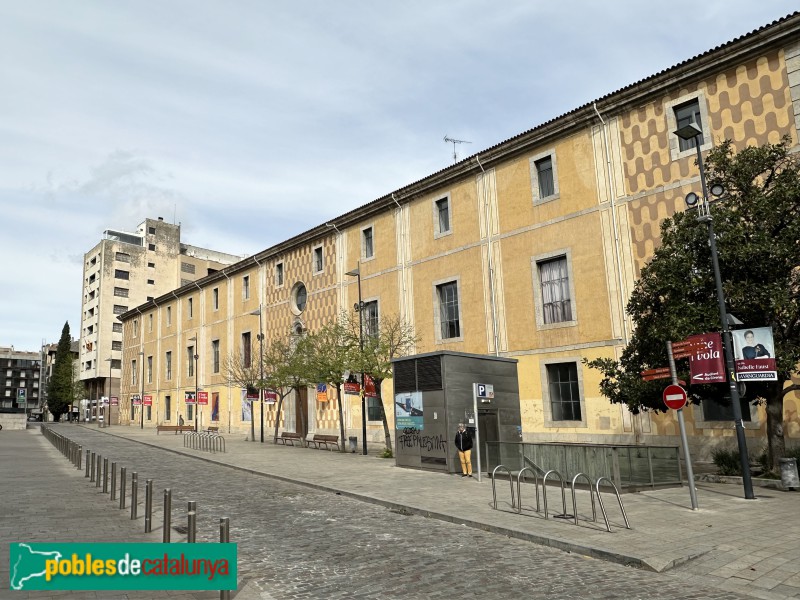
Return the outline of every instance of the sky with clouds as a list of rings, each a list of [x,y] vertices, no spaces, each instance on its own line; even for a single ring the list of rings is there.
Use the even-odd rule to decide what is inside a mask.
[[[44,340],[57,341],[65,320],[78,335],[83,254],[94,246],[107,228],[131,231],[147,216],[180,221],[184,242],[244,256],[257,252],[452,164],[453,145],[443,142],[444,135],[472,142],[458,146],[460,159],[797,10],[796,0],[679,0],[657,5],[639,0],[534,2],[489,0],[378,2],[374,0],[328,1],[90,0],[10,0],[0,3],[0,205],[0,345],[36,351]]]

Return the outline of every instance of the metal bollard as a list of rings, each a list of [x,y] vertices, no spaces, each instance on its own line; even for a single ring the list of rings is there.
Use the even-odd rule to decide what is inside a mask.
[[[220,519],[220,532],[219,539],[220,543],[230,543],[230,519],[226,517]],[[230,600],[230,590],[220,590],[220,600]]]
[[[146,479],[145,498],[145,506],[144,527],[145,533],[151,532],[152,526],[152,489],[153,479]]]
[[[80,470],[82,467],[82,459],[83,449],[82,445],[78,445],[77,460],[77,468]]]
[[[86,470],[85,476],[86,478],[90,477],[90,450],[87,449],[86,452],[85,466]]]
[[[93,482],[95,477],[95,469],[96,455],[93,451],[91,454],[91,461],[90,478],[90,482]]]
[[[120,473],[120,492],[119,509],[126,509],[126,467],[122,467]]]
[[[132,475],[131,490],[131,519],[134,520],[137,518],[138,490],[138,473],[133,471]]]
[[[164,491],[163,518],[163,524],[162,543],[170,543],[171,527],[171,489],[167,487]]]
[[[99,488],[101,485],[101,455],[98,454],[96,464],[95,487]]]
[[[111,487],[110,498],[112,501],[116,499],[116,485],[117,463],[112,461],[111,466]]]
[[[109,475],[108,470],[108,459],[104,457],[103,462],[103,493],[108,493],[108,483],[109,483],[108,479]]]
[[[187,511],[188,520],[187,543],[196,543],[196,501],[189,501],[188,504],[188,513]]]

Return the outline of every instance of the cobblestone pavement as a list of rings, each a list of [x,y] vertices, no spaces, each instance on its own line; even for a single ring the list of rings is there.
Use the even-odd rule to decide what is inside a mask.
[[[62,433],[139,474],[140,481],[153,477],[158,492],[169,485],[173,494],[173,524],[184,524],[186,501],[198,501],[198,541],[216,541],[219,516],[231,518],[231,540],[239,544],[240,599],[373,598],[545,598],[552,599],[583,598],[726,599],[747,597],[732,592],[689,584],[674,575],[651,573],[562,552],[493,533],[395,511],[339,495],[247,473],[82,428],[72,428]],[[95,509],[106,516],[95,524],[95,536],[54,519],[33,525],[37,515],[18,515],[32,523],[4,531],[4,540],[25,539],[29,531],[48,539],[101,539],[101,535],[137,540],[142,536],[130,530],[130,519],[115,508],[99,508],[109,500],[97,499],[93,487],[55,451],[45,453],[29,434],[20,434],[20,453],[34,448],[38,454],[38,472],[52,473],[52,477],[15,477],[15,485],[0,488],[3,505],[18,503],[21,493],[30,498],[66,490],[72,498],[94,497],[94,505],[86,505],[84,513]]]

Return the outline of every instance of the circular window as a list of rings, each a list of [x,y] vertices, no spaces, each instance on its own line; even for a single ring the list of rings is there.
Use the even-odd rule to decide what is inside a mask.
[[[292,309],[295,314],[299,314],[305,310],[307,302],[307,291],[305,286],[302,282],[298,282],[293,286],[292,293]]]

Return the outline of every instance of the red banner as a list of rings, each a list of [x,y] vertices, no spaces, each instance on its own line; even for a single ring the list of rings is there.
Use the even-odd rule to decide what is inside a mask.
[[[719,333],[707,333],[686,338],[693,342],[693,350],[690,355],[691,384],[717,383],[726,381],[722,341]]]
[[[208,397],[208,392],[204,391],[199,391],[197,395],[198,404],[201,405],[208,405],[209,395]]]
[[[265,402],[272,404],[276,402],[277,402],[278,396],[277,392],[276,392],[272,390],[264,390],[264,398]]]
[[[358,395],[360,392],[360,386],[358,383],[346,382],[343,384],[344,392],[345,394]]]
[[[365,374],[364,377],[365,383],[364,394],[366,397],[377,398],[378,396],[376,389],[375,383],[371,376]]]
[[[143,398],[145,407],[146,406],[151,406],[152,404],[152,396],[150,395],[144,395]]]

